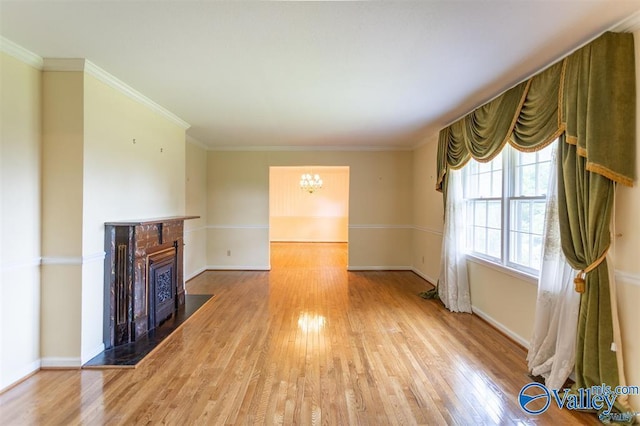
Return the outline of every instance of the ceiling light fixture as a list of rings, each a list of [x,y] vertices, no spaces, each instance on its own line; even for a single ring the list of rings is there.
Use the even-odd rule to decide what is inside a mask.
[[[304,173],[306,174],[302,174],[300,181],[300,188],[307,192],[311,194],[318,190],[322,188],[323,182],[318,174],[312,175],[308,173]]]

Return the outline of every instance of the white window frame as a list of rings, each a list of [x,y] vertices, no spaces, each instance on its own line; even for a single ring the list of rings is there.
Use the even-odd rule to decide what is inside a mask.
[[[519,200],[546,201],[546,194],[533,196],[515,196],[516,174],[517,170],[516,165],[516,157],[517,151],[512,148],[508,149],[505,147],[502,157],[502,195],[499,197],[483,197],[465,198],[465,204],[466,208],[474,204],[470,201],[500,201],[501,205],[501,216],[500,220],[501,228],[501,239],[500,258],[495,257],[481,252],[474,251],[472,247],[466,247],[466,256],[476,259],[482,263],[494,265],[512,272],[525,278],[537,278],[539,270],[514,262],[510,260],[511,205],[513,201]],[[465,192],[468,184],[468,168],[463,169]]]

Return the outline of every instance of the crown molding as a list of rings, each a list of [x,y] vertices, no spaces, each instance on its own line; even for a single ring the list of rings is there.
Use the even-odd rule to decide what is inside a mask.
[[[622,21],[618,23],[610,29],[610,31],[617,32],[635,32],[640,30],[640,10]]]
[[[85,59],[85,70],[86,72],[99,80],[149,108],[154,111],[173,122],[185,130],[189,128],[190,124],[180,118],[179,117],[142,94],[117,78],[91,62],[91,61]]]
[[[49,72],[85,72],[85,64],[86,60],[83,58],[45,58],[43,65],[43,70]]]
[[[84,72],[94,77],[100,81],[117,90],[128,97],[147,107],[185,130],[189,128],[190,124],[180,118],[165,108],[158,104],[109,73],[88,60],[83,58],[44,58],[44,71],[53,72],[72,72],[77,71]]]
[[[406,152],[413,151],[413,147],[383,146],[356,146],[352,145],[338,146],[293,146],[295,145],[287,146],[221,146],[220,145],[207,148],[210,151],[256,151],[271,152],[275,151],[286,152],[326,152],[330,151],[349,152]]]
[[[8,39],[4,37],[0,36],[0,51],[1,51],[21,61],[26,64],[31,66],[39,70],[43,70],[43,58],[28,50]]]
[[[439,138],[439,133],[437,130],[436,133],[423,138],[417,143],[411,146],[411,151],[415,151],[425,146],[429,145],[433,143],[437,143]]]
[[[201,148],[206,151],[209,151],[210,149],[208,146],[199,140],[189,135],[186,135],[186,141]]]

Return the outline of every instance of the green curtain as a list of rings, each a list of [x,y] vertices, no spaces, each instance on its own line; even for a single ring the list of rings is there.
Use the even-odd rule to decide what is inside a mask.
[[[566,122],[567,142],[576,146],[579,155],[587,159],[586,169],[600,174],[616,182],[632,187],[635,176],[635,121],[636,117],[634,39],[631,33],[606,33],[597,39],[568,57],[564,82],[564,89],[560,96],[563,108],[563,116]]]
[[[559,183],[558,194],[561,241],[564,254],[573,268],[583,270],[596,263],[601,256],[605,256],[610,244],[610,226],[616,182],[632,185],[635,172],[635,80],[633,34],[616,34],[608,33],[568,57],[565,85],[563,94],[566,129],[558,169]],[[616,354],[610,349],[614,338],[608,267],[606,259],[585,276],[586,291],[581,296],[576,348],[575,388],[583,388],[607,384],[613,388],[620,384]],[[617,397],[617,408],[621,411],[629,411],[625,397]]]
[[[536,151],[561,136],[558,182],[560,227],[563,251],[571,265],[579,271],[589,267],[607,251],[610,241],[609,228],[613,205],[613,195],[616,182],[632,187],[635,176],[636,123],[635,66],[633,34],[609,32],[528,80],[509,90],[441,131],[439,135],[436,190],[446,191],[447,170],[462,168],[471,157],[482,162],[490,161],[508,143],[520,151]],[[586,292],[582,294],[578,326],[576,370],[576,387],[606,384],[612,387],[619,385],[618,364],[610,345],[614,342],[607,260],[586,275]]]
[[[610,242],[609,226],[613,205],[614,182],[604,176],[587,171],[586,159],[577,154],[576,145],[562,143],[558,165],[558,209],[562,248],[568,262],[574,269],[583,270],[598,259],[608,249]],[[587,388],[605,383],[613,388],[619,384],[616,354],[609,348],[614,340],[612,322],[612,315],[609,290],[608,266],[606,260],[585,276],[586,292],[581,296],[576,347],[575,388]]]

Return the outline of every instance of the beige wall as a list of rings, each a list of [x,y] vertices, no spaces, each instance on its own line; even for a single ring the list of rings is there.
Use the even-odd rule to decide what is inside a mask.
[[[354,269],[409,268],[411,263],[412,173],[411,152],[401,151],[369,152],[335,152],[277,151],[254,152],[240,151],[210,151],[208,155],[208,178],[207,243],[209,268],[269,269],[269,166],[346,166],[350,167],[349,236],[349,266]]]
[[[426,144],[413,151],[414,188],[413,197],[413,214],[412,245],[412,263],[414,271],[433,284],[437,282],[439,271],[439,263],[442,240],[443,218],[443,205],[441,195],[435,191],[436,179],[436,168],[437,140],[431,137]]]
[[[269,189],[270,241],[301,242],[348,242],[349,173],[348,167],[271,167],[269,175]],[[323,182],[323,187],[318,191],[311,193],[301,190],[299,184],[302,173],[319,174]]]
[[[98,352],[103,341],[102,324],[104,276],[103,256],[104,250],[104,222],[112,221],[183,215],[185,207],[185,132],[183,128],[142,104],[87,73],[84,73],[84,131],[83,160],[82,250],[82,331],[81,362],[86,362]]]
[[[43,115],[42,174],[43,178],[42,215],[42,252],[43,256],[41,286],[42,290],[41,311],[41,355],[44,365],[79,366],[80,362],[81,339],[80,335],[81,323],[82,229],[84,113],[84,72],[43,72]]]
[[[0,152],[0,383],[0,391],[40,367],[40,285],[41,229],[40,220],[41,198],[41,174],[40,169],[41,153],[41,71],[26,64],[0,51]]]
[[[103,350],[104,254],[104,222],[111,221],[149,218],[185,214],[185,133],[182,127],[102,81],[83,71],[45,71],[43,75],[43,217],[42,315],[41,352],[43,366],[79,366]]]
[[[185,280],[192,278],[206,269],[207,263],[207,232],[206,228],[207,220],[207,151],[193,142],[186,142],[186,165],[185,215],[200,216],[200,218],[186,221],[184,237],[185,241],[184,256]]]
[[[43,72],[3,53],[1,57],[2,108],[0,238],[0,390],[41,366],[78,367],[102,349],[104,229],[104,221],[179,215],[185,214],[185,135],[183,123],[169,117],[143,99],[138,101],[84,71]],[[206,159],[200,152],[199,178],[199,194],[205,196]],[[69,64],[77,67],[82,61],[70,60]],[[202,265],[205,250],[200,249]],[[206,203],[200,199],[201,211]]]

